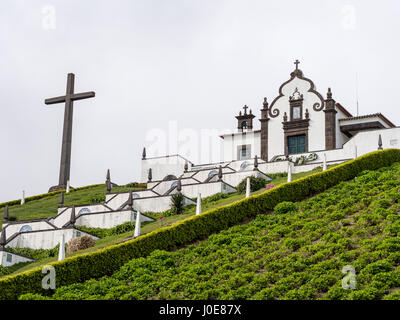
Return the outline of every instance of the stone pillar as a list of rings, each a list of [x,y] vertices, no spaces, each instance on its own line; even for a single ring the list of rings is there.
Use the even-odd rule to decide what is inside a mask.
[[[246,180],[246,198],[250,196],[250,179],[249,176]]]
[[[112,187],[112,185],[110,177],[110,169],[108,169],[107,172],[106,176],[106,180],[105,184],[106,184],[107,193],[108,195],[111,191]]]
[[[60,244],[59,250],[58,261],[60,261],[64,259],[65,259],[65,236],[63,233],[61,236],[60,242],[59,246]]]
[[[336,115],[337,111],[335,109],[335,101],[332,97],[331,89],[329,87],[328,89],[327,98],[325,101],[325,111],[324,109],[325,115],[325,149],[328,150],[335,149],[336,147]]]
[[[200,215],[201,211],[202,211],[201,206],[201,194],[199,193],[197,198],[196,211],[196,215]]]
[[[378,141],[378,150],[383,150],[382,145],[382,139],[381,134],[379,134]]]
[[[62,190],[60,194],[59,207],[63,207],[64,203],[64,193]]]
[[[76,220],[75,209],[75,205],[73,205],[71,210],[70,223],[73,227],[75,224]]]
[[[268,113],[268,105],[267,98],[264,98],[263,109],[261,109],[261,120],[260,118],[261,126],[261,140],[260,138],[261,144],[261,159],[265,161],[268,161],[268,120],[269,122]]]
[[[292,180],[292,172],[291,163],[289,160],[288,165],[288,171],[287,182],[291,182]]]
[[[326,155],[324,152],[323,159],[323,170],[322,168],[323,171],[327,170],[327,166]]]
[[[140,236],[141,230],[140,213],[138,210],[136,213],[136,220],[135,225],[134,236],[135,238],[139,236]]]
[[[4,250],[5,249],[6,241],[6,229],[4,228],[2,228],[0,238],[0,249]]]

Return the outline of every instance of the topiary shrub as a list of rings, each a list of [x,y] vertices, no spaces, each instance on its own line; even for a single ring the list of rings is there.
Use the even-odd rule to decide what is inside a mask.
[[[283,201],[275,206],[274,208],[274,212],[278,214],[293,213],[297,212],[298,209],[296,204],[292,202],[288,201]]]
[[[267,181],[263,178],[259,177],[255,177],[251,176],[250,179],[250,191],[253,192],[254,192],[261,189],[266,187]],[[242,180],[242,182],[238,185],[237,189],[240,194],[245,193],[246,191],[246,183],[247,178],[246,178]]]
[[[89,236],[86,235],[84,236],[72,239],[67,243],[67,254],[70,254],[76,251],[86,249],[94,246],[95,244],[95,240]]]

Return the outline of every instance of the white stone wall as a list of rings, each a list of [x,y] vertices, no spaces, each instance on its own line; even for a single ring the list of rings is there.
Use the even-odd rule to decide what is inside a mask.
[[[72,209],[70,208],[66,208],[64,211],[59,214],[53,219],[52,218],[52,223],[58,228],[60,228],[64,226],[65,224],[69,222],[71,217],[71,213]]]
[[[4,229],[5,227],[6,233],[6,238],[7,240],[16,233],[18,233],[23,226],[28,225],[32,228],[33,232],[35,230],[43,230],[54,229],[54,227],[50,225],[50,224],[43,220],[39,220],[41,221],[25,221],[9,223],[9,224],[3,226]]]
[[[322,111],[317,112],[313,110],[314,103],[322,103],[316,94],[307,91],[312,87],[308,81],[295,77],[294,79],[282,87],[282,92],[283,96],[278,99],[272,107],[273,110],[278,109],[280,113],[278,117],[272,118],[268,121],[268,156],[270,161],[274,156],[284,154],[284,132],[282,126],[284,112],[286,112],[289,120],[290,120],[290,109],[289,98],[297,88],[300,93],[303,94],[303,119],[307,108],[309,112],[310,118],[308,136],[309,151],[325,149],[325,113]]]
[[[197,198],[198,194],[200,193],[203,199],[204,198],[213,195],[217,193],[229,193],[236,192],[236,189],[233,188],[226,184],[226,183],[217,181],[219,182],[214,182],[197,184],[182,186],[182,194],[188,197],[189,198]]]
[[[223,177],[223,181],[230,185],[234,187],[237,187],[245,178],[253,176],[254,177],[261,177],[266,179],[265,175],[258,171],[250,170],[246,171],[241,171],[224,175]]]
[[[22,248],[26,247],[34,249],[51,249],[58,245],[60,241],[62,233],[65,237],[65,243],[76,237],[85,235],[89,235],[88,234],[84,232],[76,230],[72,228],[66,229],[59,229],[43,231],[29,232],[19,234],[13,239],[6,244],[6,247],[15,247]],[[96,240],[99,238],[90,235],[89,236]]]
[[[190,172],[205,170],[209,170],[218,169],[220,165],[223,167],[224,167],[230,163],[232,161],[230,160],[228,161],[219,162],[215,163],[201,164],[193,166],[192,167]]]
[[[275,162],[263,163],[259,164],[258,169],[268,175],[269,174],[283,172],[287,172],[288,164],[288,162],[286,161],[279,161]]]
[[[171,205],[170,195],[165,196],[150,197],[136,198],[133,199],[133,209],[142,212],[161,212],[170,209]],[[112,200],[107,204],[114,210],[121,207],[128,199],[130,193],[119,193],[114,196]]]
[[[349,140],[349,138],[344,134],[340,131],[340,126],[341,124],[339,120],[342,119],[348,118],[341,110],[336,107],[337,114],[336,115],[336,148],[342,148],[343,144]]]
[[[135,213],[130,210],[122,210],[124,211],[112,212],[108,212],[92,214],[86,214],[79,216],[76,220],[76,226],[83,226],[93,228],[97,228],[108,229],[127,222],[135,222]],[[148,221],[152,221],[154,220],[141,214],[141,222]]]
[[[72,207],[63,207],[59,214],[53,219],[50,221],[58,228],[60,228],[66,225],[70,220],[71,219]],[[110,211],[110,209],[102,204],[90,204],[88,205],[80,206],[76,206],[75,209],[75,217],[79,216],[82,209],[86,209],[90,210],[91,213],[100,212],[105,212]]]
[[[0,265],[2,265],[4,267],[13,266],[11,265],[17,264],[23,262],[27,262],[32,261],[34,260],[26,257],[25,257],[12,253],[4,251],[0,251],[0,257],[1,255],[0,262],[1,262]],[[11,261],[7,261],[7,256],[10,255],[11,257]]]
[[[126,193],[122,193],[114,194],[111,199],[108,200],[107,205],[108,206],[112,209],[115,210],[119,209],[128,199],[129,197],[129,192],[124,192]]]
[[[169,191],[171,188],[173,183],[177,182],[179,180],[171,180],[167,181],[162,181],[158,183],[154,186],[152,188],[154,191],[161,195],[165,195],[167,191]],[[197,183],[199,182],[192,178],[184,178],[186,179],[181,179],[181,185],[192,184]]]
[[[161,195],[164,195],[167,191],[171,189],[173,183],[177,181],[177,180],[167,181],[161,182],[154,187],[153,190]]]
[[[155,181],[163,180],[164,177],[171,174],[177,177],[181,175],[184,171],[184,168],[186,160],[182,157],[178,155],[171,156],[167,156],[154,158],[150,158],[142,160],[141,179],[140,181],[146,183],[148,179],[148,172],[149,168],[152,168],[152,180]],[[189,169],[190,171],[191,166],[190,162],[188,162]]]
[[[212,169],[202,170],[197,172],[193,177],[194,178],[199,181],[202,182],[203,182],[208,179],[209,175],[211,171],[217,171],[217,175],[218,173],[219,168],[215,167],[217,168]],[[223,166],[222,171],[223,176],[224,174],[234,172],[234,170],[228,167],[224,167]],[[196,181],[192,182],[195,183],[195,182]]]
[[[260,158],[260,143],[261,139],[259,131],[249,131],[245,133],[236,133],[233,135],[224,135],[223,143],[224,157],[224,162],[233,161],[238,159],[237,151],[239,146],[244,145],[251,145],[250,158],[254,158],[256,154]]]
[[[137,194],[141,197],[150,197],[157,196],[157,193],[156,193],[151,190],[143,190],[139,191],[131,191]],[[112,204],[113,200],[114,197],[120,193],[109,193],[111,194],[106,194],[106,205],[109,207],[114,208],[114,205]],[[126,202],[128,199],[129,193],[127,192],[126,192],[122,194],[126,194]],[[156,185],[155,183],[154,185]],[[103,211],[105,211],[104,209]]]
[[[358,133],[343,146],[343,150],[350,154],[350,150],[354,150],[354,147],[357,146],[357,150],[358,156],[378,149],[378,140],[379,134],[381,134],[382,140],[382,146],[384,149],[391,148],[400,148],[400,127],[395,128],[381,129],[371,131],[361,132]]]
[[[135,199],[133,203],[133,207],[135,211],[139,210],[141,212],[162,212],[167,210],[171,208],[171,196],[161,196],[163,197],[151,198],[147,198]]]
[[[75,213],[78,214],[80,210],[84,208],[88,208],[91,212],[99,212],[108,211],[109,209],[104,205],[100,203],[95,203],[97,204],[93,204],[77,205],[75,207]],[[58,214],[59,214],[65,210],[65,209],[72,210],[72,207],[59,207],[58,210]]]

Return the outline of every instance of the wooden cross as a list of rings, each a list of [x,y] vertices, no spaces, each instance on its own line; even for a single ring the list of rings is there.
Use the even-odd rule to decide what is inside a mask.
[[[246,105],[242,108],[244,109],[244,113],[247,114],[247,109],[250,108]]]
[[[74,83],[75,75],[72,73],[68,73],[66,95],[47,99],[45,99],[45,104],[48,105],[60,103],[65,103],[64,119],[63,130],[62,147],[61,156],[60,171],[59,180],[59,185],[54,187],[50,188],[51,190],[64,189],[65,188],[70,177],[71,148],[72,134],[73,106],[73,102],[76,100],[80,100],[94,97],[96,93],[92,91],[80,93],[74,93]]]
[[[298,70],[298,65],[300,62],[296,59],[297,60],[293,63],[296,65],[296,70]]]

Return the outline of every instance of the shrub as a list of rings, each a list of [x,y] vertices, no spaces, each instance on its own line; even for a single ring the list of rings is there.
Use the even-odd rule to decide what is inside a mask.
[[[145,183],[131,182],[133,183],[129,183],[125,185],[124,186],[124,187],[133,188],[141,188],[145,189],[147,188],[147,184]]]
[[[274,208],[274,212],[278,214],[293,213],[295,213],[298,209],[296,204],[292,202],[288,201],[283,201],[275,206]]]
[[[105,202],[106,198],[105,194],[104,196],[102,196],[92,197],[89,201],[90,204],[93,204]]]
[[[263,188],[266,186],[267,182],[264,178],[260,177],[255,177],[251,176],[250,178],[249,176],[250,182],[250,191],[253,192],[254,192]],[[238,192],[241,193],[241,194],[246,192],[247,177],[245,179],[241,181],[237,188]]]
[[[59,244],[52,249],[37,249],[27,248],[7,247],[7,250],[13,253],[18,254],[32,258],[38,260],[50,257],[54,257],[58,255],[59,249]]]
[[[22,267],[28,264],[33,263],[31,262],[22,262],[6,267],[0,265],[0,276],[3,276],[8,275],[16,271]],[[7,249],[9,252],[8,248]]]
[[[217,201],[221,199],[223,199],[227,198],[231,196],[231,194],[223,193],[217,193],[213,195],[202,199],[202,203],[204,204]]]
[[[76,251],[86,249],[94,246],[95,244],[95,240],[89,236],[86,235],[84,236],[72,239],[67,243],[67,254],[70,254]]]
[[[182,193],[178,192],[178,193],[172,195],[171,200],[172,212],[175,214],[181,214],[183,210],[184,206],[184,197]]]

